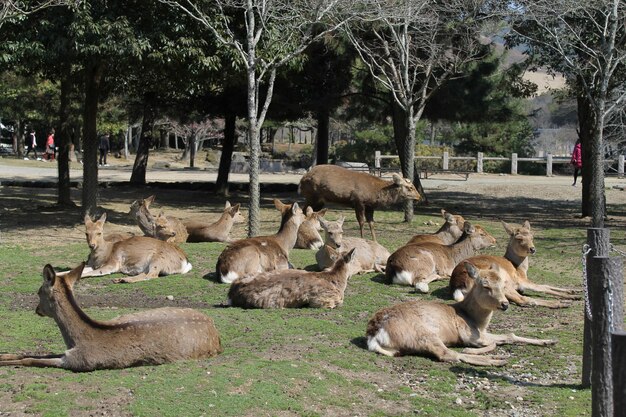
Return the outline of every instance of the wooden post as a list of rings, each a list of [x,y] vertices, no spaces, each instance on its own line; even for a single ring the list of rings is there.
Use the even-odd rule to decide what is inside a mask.
[[[517,153],[512,153],[511,160],[511,174],[516,175],[518,172],[518,157]]]
[[[594,257],[588,265],[592,288],[592,298],[591,303],[593,320],[592,331],[593,344],[592,355],[592,417],[613,417],[613,381],[611,346],[611,332],[618,329],[615,328],[618,316],[620,323],[623,319],[622,299],[617,302],[617,297],[623,298],[623,291],[616,290],[623,279],[623,262],[621,257]]]
[[[381,152],[377,150],[376,152],[375,150],[375,172],[378,174],[379,178],[382,174],[381,169]]]
[[[622,331],[612,333],[612,353],[613,375],[613,391],[614,413],[614,417],[626,417],[626,332],[620,332]]]
[[[443,164],[442,169],[444,170],[448,170],[449,168],[449,153],[448,151],[444,151],[443,154]]]
[[[548,176],[552,176],[553,174],[553,157],[551,153],[548,153],[547,156],[547,160],[546,175]]]
[[[477,155],[477,173],[483,173],[483,160],[484,156],[483,152],[478,152]]]
[[[625,156],[623,155],[619,155],[618,160],[618,176],[619,178],[623,178],[625,173]]]
[[[608,257],[610,249],[610,229],[602,228],[589,228],[587,231],[587,244],[590,249],[585,261],[588,266],[593,257]],[[591,386],[592,364],[592,346],[591,319],[588,317],[586,309],[584,312],[583,352],[582,371],[582,379],[581,384],[583,388],[588,388]],[[587,267],[587,276],[583,277],[588,293],[586,300],[592,300],[592,294],[591,281],[589,275],[589,270]]]

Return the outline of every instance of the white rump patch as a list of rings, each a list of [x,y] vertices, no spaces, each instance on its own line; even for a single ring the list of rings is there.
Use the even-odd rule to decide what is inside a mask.
[[[411,286],[412,285],[413,275],[411,272],[407,271],[397,271],[392,280],[393,284],[407,285]]]
[[[262,241],[261,244],[261,246],[267,246],[267,242],[266,241]]]
[[[464,296],[463,292],[459,289],[456,289],[453,294],[453,297],[455,301],[459,302],[464,300]]]
[[[224,283],[231,283],[237,279],[239,277],[237,273],[233,271],[229,271],[226,275],[221,275],[221,281]]]
[[[429,291],[429,286],[427,283],[421,282],[417,282],[415,285],[416,290],[422,293],[428,293]]]
[[[192,264],[189,262],[185,260],[184,262],[183,260],[182,271],[181,273],[184,274],[192,270]]]
[[[390,345],[390,339],[389,335],[384,328],[380,328],[377,332],[374,337],[368,337],[367,345],[370,351],[377,352],[389,356],[394,356],[395,352],[384,348]]]

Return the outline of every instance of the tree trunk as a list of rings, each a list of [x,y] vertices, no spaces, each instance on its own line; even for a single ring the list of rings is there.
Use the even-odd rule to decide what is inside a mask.
[[[160,137],[160,148],[167,150],[169,147],[169,134],[164,129],[160,129],[159,131]]]
[[[55,145],[59,147],[58,160],[58,197],[57,204],[63,206],[76,206],[71,200],[70,189],[70,168],[69,164],[70,158],[70,149],[73,149],[71,137],[71,128],[69,119],[70,101],[70,97],[72,85],[69,79],[70,75],[66,73],[62,78],[60,86],[59,128],[58,133],[55,137]]]
[[[236,116],[234,112],[228,112],[225,116],[224,138],[218,171],[218,176],[216,182],[216,191],[219,195],[228,196],[228,179],[232,161],[232,153],[233,153],[236,136]]]
[[[249,137],[249,149],[250,153],[249,160],[249,177],[250,181],[249,188],[250,199],[249,212],[249,224],[248,237],[253,237],[259,235],[260,231],[260,180],[259,176],[260,172],[260,143],[259,130],[258,126],[250,126],[248,133]]]
[[[130,180],[130,184],[143,185],[146,183],[146,176],[149,153],[153,141],[152,134],[152,130],[154,122],[154,114],[151,97],[150,98],[148,93],[144,98],[143,116],[140,137],[138,142],[137,151]]]
[[[101,61],[96,60],[88,63],[85,69],[85,99],[83,121],[83,178],[82,201],[82,208],[83,214],[95,214],[98,202],[98,172],[97,168],[98,150],[97,125],[98,104],[101,84],[104,66]]]
[[[15,132],[13,136],[13,149],[19,159],[22,159],[24,156],[24,125],[21,120],[18,119],[16,122]]]
[[[189,143],[190,159],[189,157],[190,168],[194,168],[195,167],[196,147],[197,149],[196,136],[196,132],[192,133],[189,139]]]
[[[329,139],[330,119],[330,115],[328,109],[324,107],[317,112],[317,119],[316,158],[316,164],[328,164],[329,150]]]
[[[579,137],[581,141],[582,159],[583,163],[581,171],[582,177],[581,181],[582,187],[582,198],[581,213],[583,217],[591,216],[592,208],[592,204],[590,190],[590,186],[592,177],[591,173],[592,149],[592,140],[595,122],[595,117],[593,111],[589,102],[585,95],[581,93],[577,98],[577,112],[579,124]]]

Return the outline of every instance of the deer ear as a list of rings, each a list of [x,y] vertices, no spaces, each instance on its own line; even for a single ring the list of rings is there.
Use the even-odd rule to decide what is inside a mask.
[[[292,214],[295,215],[299,213],[302,213],[302,211],[299,206],[297,202],[294,202],[291,207]]]
[[[444,214],[444,217],[447,223],[456,224],[456,220],[455,216],[448,212],[446,212],[442,210]]]
[[[93,222],[90,216],[88,215],[90,214],[85,214],[84,218],[84,222],[87,226],[87,224],[92,224]]]
[[[508,234],[511,236],[513,236],[515,235],[515,231],[512,227],[502,220],[501,221],[503,227],[507,233]]]
[[[44,267],[43,272],[43,276],[44,282],[51,284],[49,285],[54,285],[56,277],[56,274],[53,268],[50,264],[46,264]]]
[[[85,266],[85,262],[83,262],[69,272],[70,273],[65,276],[66,281],[73,285],[76,281],[80,280],[83,270]]]
[[[274,199],[273,201],[276,208],[278,210],[282,212],[284,208],[285,204],[283,203],[278,199]]]
[[[345,216],[341,216],[337,221],[337,223],[340,225],[338,226],[342,226],[345,220]]]
[[[225,204],[225,209],[227,209],[231,207],[231,205],[229,201],[226,201]]]
[[[355,259],[356,252],[356,248],[353,248],[347,253],[343,256],[343,258],[346,263],[350,262]]]
[[[324,215],[326,214],[328,209],[326,208],[323,209],[317,212],[317,215],[320,217],[326,216]]]
[[[523,224],[523,227],[528,229],[529,231],[531,228],[530,223],[527,219]]]
[[[240,204],[239,203],[234,206],[233,206],[228,209],[231,216],[235,216],[239,211],[240,207]]]
[[[398,185],[402,185],[404,183],[404,179],[398,174],[393,172],[392,177],[394,184]]]
[[[149,207],[150,204],[154,202],[156,195],[152,195],[144,199],[144,204],[147,206],[145,207]]]
[[[306,216],[308,217],[312,215],[313,213],[313,208],[310,206],[309,205],[306,209]]]
[[[466,221],[464,224],[464,226],[463,231],[468,234],[472,234],[474,233],[476,229],[475,228],[471,223]]]
[[[476,281],[480,278],[479,273],[477,269],[472,263],[468,262],[464,262],[464,265],[469,277]]]
[[[102,224],[105,223],[107,217],[106,212],[101,215],[101,216],[97,221],[97,222]]]

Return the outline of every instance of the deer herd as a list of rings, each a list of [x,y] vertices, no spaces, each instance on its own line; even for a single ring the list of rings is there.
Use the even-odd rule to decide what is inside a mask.
[[[124,277],[114,279],[114,283],[133,283],[172,274],[186,274],[193,268],[189,258],[179,245],[184,242],[223,242],[227,245],[216,260],[215,279],[229,285],[227,305],[245,308],[336,308],[342,305],[350,276],[375,271],[384,275],[383,282],[414,287],[417,293],[428,293],[431,281],[448,279],[453,304],[418,299],[387,307],[375,313],[367,325],[366,342],[368,350],[389,356],[413,354],[427,355],[441,361],[458,361],[476,365],[500,366],[506,362],[502,357],[483,354],[493,351],[497,345],[512,343],[552,345],[555,341],[489,333],[487,329],[495,310],[507,310],[509,305],[563,308],[579,297],[578,290],[534,283],[528,276],[529,256],[536,252],[529,221],[517,227],[501,222],[509,238],[504,256],[479,255],[479,251],[495,245],[496,239],[479,225],[441,209],[444,225],[433,234],[418,234],[391,253],[375,239],[373,210],[421,197],[411,182],[394,173],[392,181],[330,165],[319,165],[302,176],[299,189],[306,202],[286,204],[275,198],[274,204],[281,216],[280,228],[275,234],[235,240],[229,236],[233,225],[244,221],[239,204],[226,203],[220,218],[213,222],[180,219],[160,213],[156,216],[149,211],[155,196],[133,201],[129,215],[135,219],[144,236],[105,233],[106,212],[95,219],[87,214],[84,218],[89,255],[87,261],[70,271],[56,272],[50,264],[44,267],[36,313],[56,320],[67,347],[63,355],[31,356],[0,353],[0,366],[48,366],[80,371],[126,367],[145,364],[160,364],[178,360],[206,358],[223,352],[220,337],[213,320],[199,311],[183,308],[159,308],[122,316],[109,321],[93,320],[81,309],[73,294],[73,288],[82,278],[119,273]],[[354,208],[361,237],[344,236],[344,216],[328,221],[324,202],[345,205]],[[293,247],[316,251],[317,271],[294,268],[288,259]],[[523,295],[526,290],[548,294],[554,299],[533,298]],[[363,228],[367,220],[373,240],[364,239]],[[450,347],[465,347],[461,352]]]

